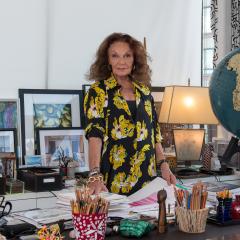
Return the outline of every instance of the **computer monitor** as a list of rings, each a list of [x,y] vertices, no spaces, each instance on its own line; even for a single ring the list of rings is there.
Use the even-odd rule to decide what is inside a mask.
[[[195,163],[200,160],[201,153],[204,140],[205,130],[206,129],[173,129],[173,131],[175,147],[177,161],[177,165],[185,163],[185,167],[190,167],[195,161]]]

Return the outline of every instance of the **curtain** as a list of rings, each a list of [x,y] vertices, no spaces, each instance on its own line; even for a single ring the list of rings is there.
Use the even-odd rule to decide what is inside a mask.
[[[231,27],[232,31],[231,38],[232,50],[240,47],[240,0],[232,0],[231,7]]]
[[[214,69],[219,62],[220,62],[222,58],[232,50],[240,46],[240,30],[239,26],[240,12],[240,0],[211,0],[211,28],[213,36],[214,42],[214,52],[213,61]],[[217,132],[217,136],[221,138],[228,139],[233,135],[225,130],[222,126],[218,126]]]

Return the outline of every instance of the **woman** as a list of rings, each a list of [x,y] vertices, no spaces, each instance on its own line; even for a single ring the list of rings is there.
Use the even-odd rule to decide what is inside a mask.
[[[148,88],[150,85],[150,69],[147,63],[147,57],[145,49],[141,43],[127,34],[117,33],[113,33],[104,40],[97,51],[96,58],[90,69],[89,79],[95,80],[85,97],[84,102],[84,110],[86,117],[86,134],[89,144],[89,156],[90,176],[88,184],[93,193],[108,190],[115,193],[129,195],[137,191],[156,176],[156,160],[161,160],[161,169],[163,178],[169,183],[175,183],[176,180],[164,158],[161,142],[160,130],[155,111],[153,99]]]

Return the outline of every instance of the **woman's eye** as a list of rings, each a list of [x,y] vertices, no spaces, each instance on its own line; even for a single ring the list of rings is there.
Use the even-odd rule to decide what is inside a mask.
[[[118,55],[114,54],[113,53],[112,58],[118,58]]]

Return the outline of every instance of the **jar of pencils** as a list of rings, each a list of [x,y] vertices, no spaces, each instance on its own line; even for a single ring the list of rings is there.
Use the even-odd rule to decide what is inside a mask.
[[[72,200],[71,202],[73,222],[75,237],[78,240],[104,240],[105,238],[107,215],[108,210],[109,202],[102,198],[98,196],[92,197],[89,193],[87,188],[86,188],[76,190],[76,200]]]

